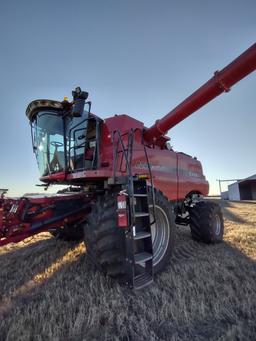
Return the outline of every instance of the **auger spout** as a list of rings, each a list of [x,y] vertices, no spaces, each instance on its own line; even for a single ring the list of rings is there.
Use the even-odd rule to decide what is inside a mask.
[[[243,53],[228,65],[220,71],[216,71],[213,77],[175,108],[164,116],[163,118],[156,121],[154,125],[153,125],[144,132],[144,138],[149,143],[153,143],[157,141],[157,139],[166,134],[169,130],[206,104],[222,93],[224,92],[228,92],[232,86],[251,73],[256,70],[256,43],[255,43]]]

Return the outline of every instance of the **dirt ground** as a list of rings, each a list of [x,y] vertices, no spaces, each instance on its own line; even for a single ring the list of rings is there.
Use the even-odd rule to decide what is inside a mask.
[[[189,228],[179,228],[176,249],[167,269],[155,279],[155,283],[142,291],[135,292],[120,286],[114,281],[101,275],[89,261],[83,244],[69,243],[54,239],[47,233],[43,233],[28,241],[10,245],[0,248],[0,340],[124,340],[232,340],[256,340],[256,204],[222,203],[225,220],[225,234],[223,243],[216,245],[204,245],[191,240]]]

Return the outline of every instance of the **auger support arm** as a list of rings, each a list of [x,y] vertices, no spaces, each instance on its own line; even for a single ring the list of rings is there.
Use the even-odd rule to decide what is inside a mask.
[[[232,86],[251,73],[256,70],[256,44],[254,44],[237,58],[232,62],[220,71],[216,71],[213,77],[180,104],[161,119],[157,120],[153,126],[152,126],[144,132],[144,138],[149,143],[154,143],[161,137],[166,134],[169,130],[206,104],[222,93],[224,92],[228,92]]]

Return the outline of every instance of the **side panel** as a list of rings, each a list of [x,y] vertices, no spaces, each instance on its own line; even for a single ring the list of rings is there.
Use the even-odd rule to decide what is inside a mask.
[[[156,188],[163,192],[166,197],[170,200],[175,200],[184,199],[190,192],[197,192],[206,195],[208,194],[209,186],[208,182],[206,181],[202,171],[201,163],[197,160],[185,154],[175,152],[170,150],[166,150],[147,148],[147,153],[151,168],[155,188]],[[149,172],[146,157],[143,149],[141,149],[141,144],[137,143],[134,147],[133,158],[133,174],[144,174]]]
[[[170,200],[176,200],[178,187],[177,186],[177,157],[175,152],[167,150],[163,150],[147,148],[147,152],[149,160],[151,165],[151,169],[155,188],[156,188],[163,192],[166,197]],[[147,161],[143,150],[137,150],[134,154],[134,160],[133,165],[135,173],[148,173]]]
[[[197,159],[195,159],[188,155],[181,153],[177,153],[178,163],[178,198],[185,198],[189,193],[194,192],[198,192],[204,195],[208,195],[209,189],[209,185],[204,176],[201,164]]]

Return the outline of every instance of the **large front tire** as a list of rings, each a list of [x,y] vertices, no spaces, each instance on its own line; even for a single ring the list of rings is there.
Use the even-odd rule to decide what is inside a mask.
[[[117,220],[116,193],[105,193],[105,194],[97,198],[95,203],[84,227],[84,239],[87,252],[90,257],[97,266],[106,274],[112,277],[116,277],[120,278],[126,273],[124,272],[125,266],[125,239],[124,230],[117,227]]]
[[[113,277],[121,279],[125,273],[125,237],[124,230],[120,229],[117,225],[116,198],[116,194],[107,192],[104,196],[98,197],[95,203],[84,227],[84,236],[85,244],[88,254],[96,265],[102,269],[104,273]],[[161,272],[165,267],[169,261],[173,251],[176,233],[176,228],[173,211],[171,205],[161,192],[157,191],[155,199],[156,215],[156,222],[152,227],[153,257],[154,274]],[[152,218],[152,206],[151,208],[151,220]]]

